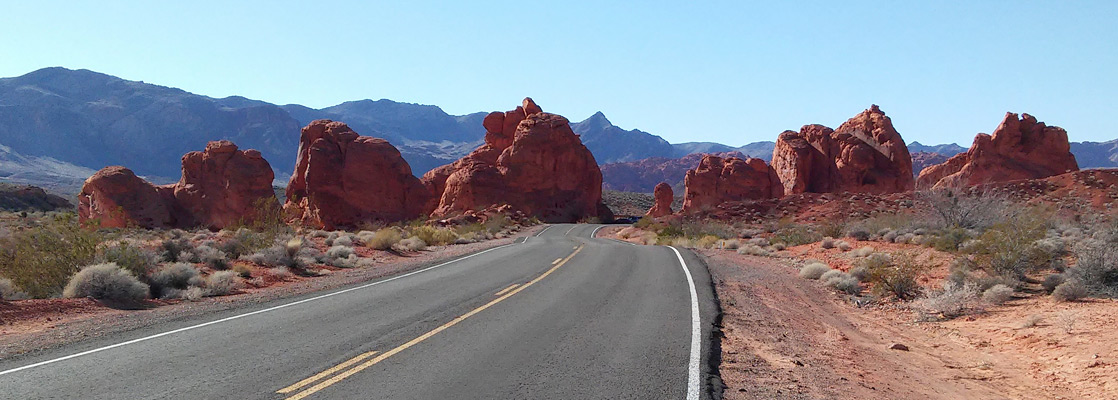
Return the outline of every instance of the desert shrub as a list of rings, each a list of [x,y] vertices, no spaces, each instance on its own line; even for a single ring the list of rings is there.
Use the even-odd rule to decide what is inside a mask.
[[[340,246],[351,247],[354,245],[354,241],[352,237],[348,235],[344,235],[336,238],[331,244],[331,246]]]
[[[820,242],[822,248],[827,249],[831,249],[835,247],[835,240],[831,237],[824,237]]]
[[[286,280],[292,278],[294,275],[289,268],[282,266],[277,267],[266,269],[266,274],[280,280]]]
[[[1005,285],[999,284],[985,290],[982,294],[982,299],[987,303],[997,305],[1003,304],[1011,299],[1015,289]]]
[[[19,290],[14,284],[12,280],[5,278],[0,278],[0,300],[21,300],[27,298],[27,294]]]
[[[748,240],[748,243],[755,246],[764,247],[770,246],[770,242],[768,239],[761,237],[756,237]]]
[[[786,245],[782,243],[776,243],[772,245],[772,249],[776,251],[782,251],[786,249]]]
[[[874,253],[874,248],[870,246],[865,246],[851,251],[850,256],[855,257],[866,257]]]
[[[117,243],[102,247],[99,252],[96,258],[96,263],[113,263],[139,277],[145,276],[153,270],[158,262],[158,257],[154,252],[135,245],[127,241],[121,241]]]
[[[190,240],[184,237],[174,237],[163,240],[160,244],[161,259],[166,262],[190,262],[190,259],[193,254],[194,247]],[[181,259],[186,255],[187,259]]]
[[[658,230],[660,224],[653,218],[645,216],[639,219],[633,226],[640,229],[649,230]]]
[[[817,262],[810,262],[802,267],[799,273],[800,277],[805,279],[818,280],[825,273],[831,270],[827,265]]]
[[[280,245],[275,245],[246,256],[240,258],[263,266],[276,267],[282,266],[292,268],[297,266],[296,259],[290,256],[284,246]]]
[[[346,258],[355,253],[351,247],[340,245],[336,245],[331,247],[327,250],[325,254],[328,259]]]
[[[499,214],[490,217],[482,224],[489,233],[496,233],[501,231],[512,224],[512,219],[507,215],[503,214]],[[528,218],[530,219],[526,222],[531,225],[537,225],[541,223],[535,216]]]
[[[869,274],[868,269],[863,266],[856,266],[850,269],[849,274],[856,279],[861,282],[866,281]]]
[[[891,230],[881,236],[884,241],[892,243],[895,242],[898,236],[898,232],[894,231]]]
[[[420,251],[425,249],[427,245],[423,240],[415,236],[413,236],[402,240],[397,244],[405,250],[410,251]]]
[[[774,241],[782,243],[788,246],[797,246],[817,242],[822,239],[822,235],[811,230],[809,227],[801,225],[793,225],[788,227],[777,230],[774,234]]]
[[[859,280],[850,274],[845,273],[837,270],[831,270],[823,274],[820,279],[824,284],[842,292],[853,295],[856,295],[860,293],[862,289]]]
[[[67,213],[52,216],[40,225],[16,232],[0,239],[0,275],[12,280],[15,285],[32,297],[43,298],[58,295],[74,274],[83,266],[94,263],[97,255],[98,245],[104,236],[96,230],[82,228],[75,214]]]
[[[850,251],[854,248],[853,247],[852,245],[845,241],[837,241],[835,245],[837,248],[844,252]]]
[[[1071,302],[1080,300],[1087,297],[1089,294],[1087,287],[1078,281],[1070,280],[1059,285],[1053,290],[1052,295],[1053,299],[1060,302]]]
[[[396,244],[401,241],[402,237],[401,233],[397,230],[393,228],[384,228],[375,232],[366,242],[366,246],[378,250],[387,250],[392,248]]]
[[[332,259],[329,262],[330,265],[338,268],[364,268],[369,267],[375,264],[374,260],[367,258],[361,258],[355,254],[351,254],[347,257]]]
[[[879,257],[871,256],[866,258],[861,264],[867,268],[867,281],[873,285],[873,292],[879,296],[892,296],[902,300],[914,299],[920,292],[920,287],[917,281],[918,275],[926,268],[922,265],[916,263],[911,256],[903,254],[896,257]]]
[[[236,272],[232,271],[218,271],[206,277],[205,292],[207,296],[218,296],[227,295],[235,291],[238,287],[240,283]]]
[[[1086,288],[1090,295],[1105,297],[1118,297],[1118,243],[1098,240],[1088,240],[1076,247],[1075,252],[1077,260],[1076,264],[1064,272],[1069,281],[1074,281]]]
[[[716,236],[712,235],[707,235],[701,237],[694,242],[695,247],[707,249],[713,248],[715,244],[719,242],[720,239]]]
[[[820,234],[826,237],[835,238],[842,237],[846,229],[846,223],[843,221],[830,221],[820,225],[818,230]]]
[[[871,233],[867,229],[860,227],[850,229],[847,233],[847,236],[856,240],[861,241],[866,241],[871,237]]]
[[[978,242],[972,249],[976,256],[978,263],[993,274],[1012,277],[1022,281],[1026,274],[1050,266],[1059,255],[1049,252],[1042,246],[1038,246],[1034,243],[1044,237],[1048,227],[1047,217],[1038,212],[1022,213],[1007,221],[994,224],[979,237]]]
[[[661,238],[670,238],[684,236],[684,232],[680,226],[672,225],[663,225],[656,234]]]
[[[951,252],[958,251],[963,243],[970,239],[968,231],[962,228],[948,228],[933,237],[928,241],[928,245],[940,251]]]
[[[947,228],[982,229],[1005,221],[1010,218],[1010,213],[1014,208],[1009,206],[1009,201],[1003,196],[992,192],[969,189],[960,191],[952,190],[937,190],[918,193],[918,198],[930,206],[932,216],[941,227]]]
[[[735,250],[741,247],[740,241],[733,239],[730,240],[723,240],[719,242],[719,247],[725,249],[731,250]]]
[[[444,228],[438,228],[424,225],[411,230],[411,234],[422,240],[426,245],[444,245],[452,243],[457,239],[457,235],[452,230]]]
[[[680,227],[684,236],[691,237],[697,237],[701,238],[707,236],[713,236],[717,239],[724,239],[737,237],[735,230],[732,226],[725,223],[714,221],[704,220],[702,221],[690,221],[682,223]]]
[[[941,290],[929,292],[918,300],[917,304],[927,316],[935,316],[948,319],[955,318],[978,310],[977,302],[979,291],[978,286],[971,284],[958,285],[954,282],[946,281]]]
[[[746,244],[742,246],[736,251],[740,254],[766,257],[771,255],[769,251],[762,247],[756,245],[750,244]]]
[[[154,273],[150,276],[150,280],[154,293],[158,296],[163,296],[168,289],[177,289],[181,290],[186,289],[190,286],[201,286],[203,281],[200,277],[197,269],[192,265],[188,263],[173,263],[165,266]]]
[[[242,264],[234,264],[231,269],[233,272],[237,273],[240,277],[245,278],[251,278],[252,274],[252,268],[246,265]]]
[[[91,297],[98,299],[124,301],[139,301],[147,298],[149,293],[149,287],[129,272],[112,263],[90,265],[83,268],[73,276],[63,290],[63,296],[69,298]]]
[[[202,245],[195,248],[194,253],[196,257],[196,261],[203,263],[215,270],[225,270],[230,268],[230,264],[225,253],[215,248],[206,245]]]
[[[1058,286],[1066,281],[1065,275],[1058,273],[1056,274],[1051,274],[1047,276],[1042,283],[1042,286],[1047,293],[1051,294],[1055,289]]]

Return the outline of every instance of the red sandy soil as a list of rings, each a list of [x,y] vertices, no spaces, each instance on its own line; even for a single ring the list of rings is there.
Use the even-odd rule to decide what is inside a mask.
[[[443,260],[510,243],[518,237],[531,235],[543,227],[528,227],[512,237],[462,245],[433,246],[424,251],[397,255],[389,252],[355,247],[360,256],[373,258],[377,264],[368,268],[341,269],[325,266],[317,267],[332,272],[316,277],[293,276],[283,279],[268,275],[263,267],[253,267],[252,279],[246,279],[246,285],[237,294],[205,298],[194,302],[182,300],[150,300],[139,306],[110,305],[93,299],[41,299],[0,302],[0,358],[37,349],[57,346],[88,338],[97,337],[156,324],[312,292],[326,290],[414,270]]]
[[[1100,300],[1078,303],[1054,303],[1046,295],[1022,295],[1003,306],[987,306],[987,312],[944,322],[915,322],[917,317],[904,306],[893,303],[860,308],[846,297],[818,283],[797,277],[797,268],[789,260],[746,256],[723,250],[698,250],[707,260],[716,285],[723,313],[722,363],[720,368],[728,399],[827,399],[834,398],[929,399],[1074,399],[1118,398],[1118,324],[1118,301]],[[893,343],[905,344],[910,351],[891,350],[887,347]],[[1026,322],[1036,317],[1040,321],[1031,327]]]

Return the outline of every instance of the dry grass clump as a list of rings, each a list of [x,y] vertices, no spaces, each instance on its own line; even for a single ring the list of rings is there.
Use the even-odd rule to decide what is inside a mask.
[[[10,279],[0,277],[0,300],[20,300],[25,299],[29,296],[18,289]]]
[[[1053,299],[1059,302],[1074,302],[1086,298],[1089,294],[1088,288],[1082,283],[1076,280],[1072,280],[1057,285],[1052,293]]]
[[[866,257],[874,253],[874,248],[870,246],[865,246],[858,249],[851,251],[850,256],[855,257]]]
[[[90,265],[83,268],[73,276],[63,290],[63,296],[69,298],[91,297],[96,299],[122,301],[138,301],[146,299],[149,293],[149,286],[141,282],[129,272],[112,263]]]
[[[835,240],[831,237],[824,237],[820,242],[822,248],[825,249],[831,249],[835,247]]]
[[[402,240],[398,243],[398,247],[399,247],[407,251],[415,252],[425,250],[428,244],[417,236],[413,236]]]
[[[219,296],[231,294],[239,288],[240,284],[237,273],[233,271],[217,271],[207,277],[205,283],[207,296]]]
[[[419,238],[427,245],[445,245],[454,243],[458,237],[458,236],[453,230],[445,228],[438,228],[425,225],[423,226],[416,227],[410,230],[411,235]]]
[[[799,274],[800,277],[806,279],[817,280],[821,278],[823,274],[831,270],[829,266],[820,262],[809,262],[800,269]]]
[[[921,312],[927,317],[936,317],[942,319],[949,319],[975,312],[981,311],[978,305],[979,290],[978,286],[972,283],[968,283],[961,285],[951,281],[946,281],[941,290],[929,292],[918,300],[916,305],[921,308]]]
[[[388,250],[401,241],[403,237],[400,231],[394,228],[382,228],[371,234],[365,241],[365,245],[370,248],[378,250]]]
[[[1015,291],[1013,288],[1003,284],[998,284],[986,290],[982,293],[982,298],[984,302],[995,305],[1000,305],[1009,301],[1012,297]]]
[[[758,256],[765,257],[771,256],[771,252],[765,248],[752,244],[746,243],[748,244],[743,245],[737,250],[738,254]]]

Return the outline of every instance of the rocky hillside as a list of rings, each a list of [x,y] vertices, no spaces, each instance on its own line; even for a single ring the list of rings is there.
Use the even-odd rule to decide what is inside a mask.
[[[8,211],[12,212],[25,211],[53,211],[61,209],[70,209],[74,207],[69,201],[59,196],[48,193],[41,188],[33,186],[9,184],[0,182],[0,211]]]
[[[704,154],[697,153],[678,158],[665,158],[661,157],[651,158],[631,162],[611,163],[602,165],[601,169],[603,176],[603,189],[628,192],[651,193],[658,183],[665,182],[677,189],[682,194],[683,181],[687,171],[698,165]],[[745,158],[746,156],[739,152],[715,153],[724,157],[732,157]]]

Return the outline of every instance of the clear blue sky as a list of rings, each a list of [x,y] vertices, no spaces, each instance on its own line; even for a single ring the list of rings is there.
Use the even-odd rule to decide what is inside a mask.
[[[298,103],[318,108],[365,97],[436,105],[453,114],[509,109],[530,95],[545,109],[578,121],[601,109],[616,125],[653,132],[672,142],[715,141],[735,145],[774,139],[779,132],[813,122],[836,126],[873,103],[879,104],[908,142],[970,144],[976,132],[992,132],[1006,111],[1028,112],[1049,123],[1067,128],[1073,141],[1118,138],[1113,122],[1118,108],[1118,1],[911,1],[551,2],[295,1],[113,1],[97,2],[9,1],[0,14],[0,76],[16,76],[47,66],[83,68],[217,97],[235,94],[281,104]]]

